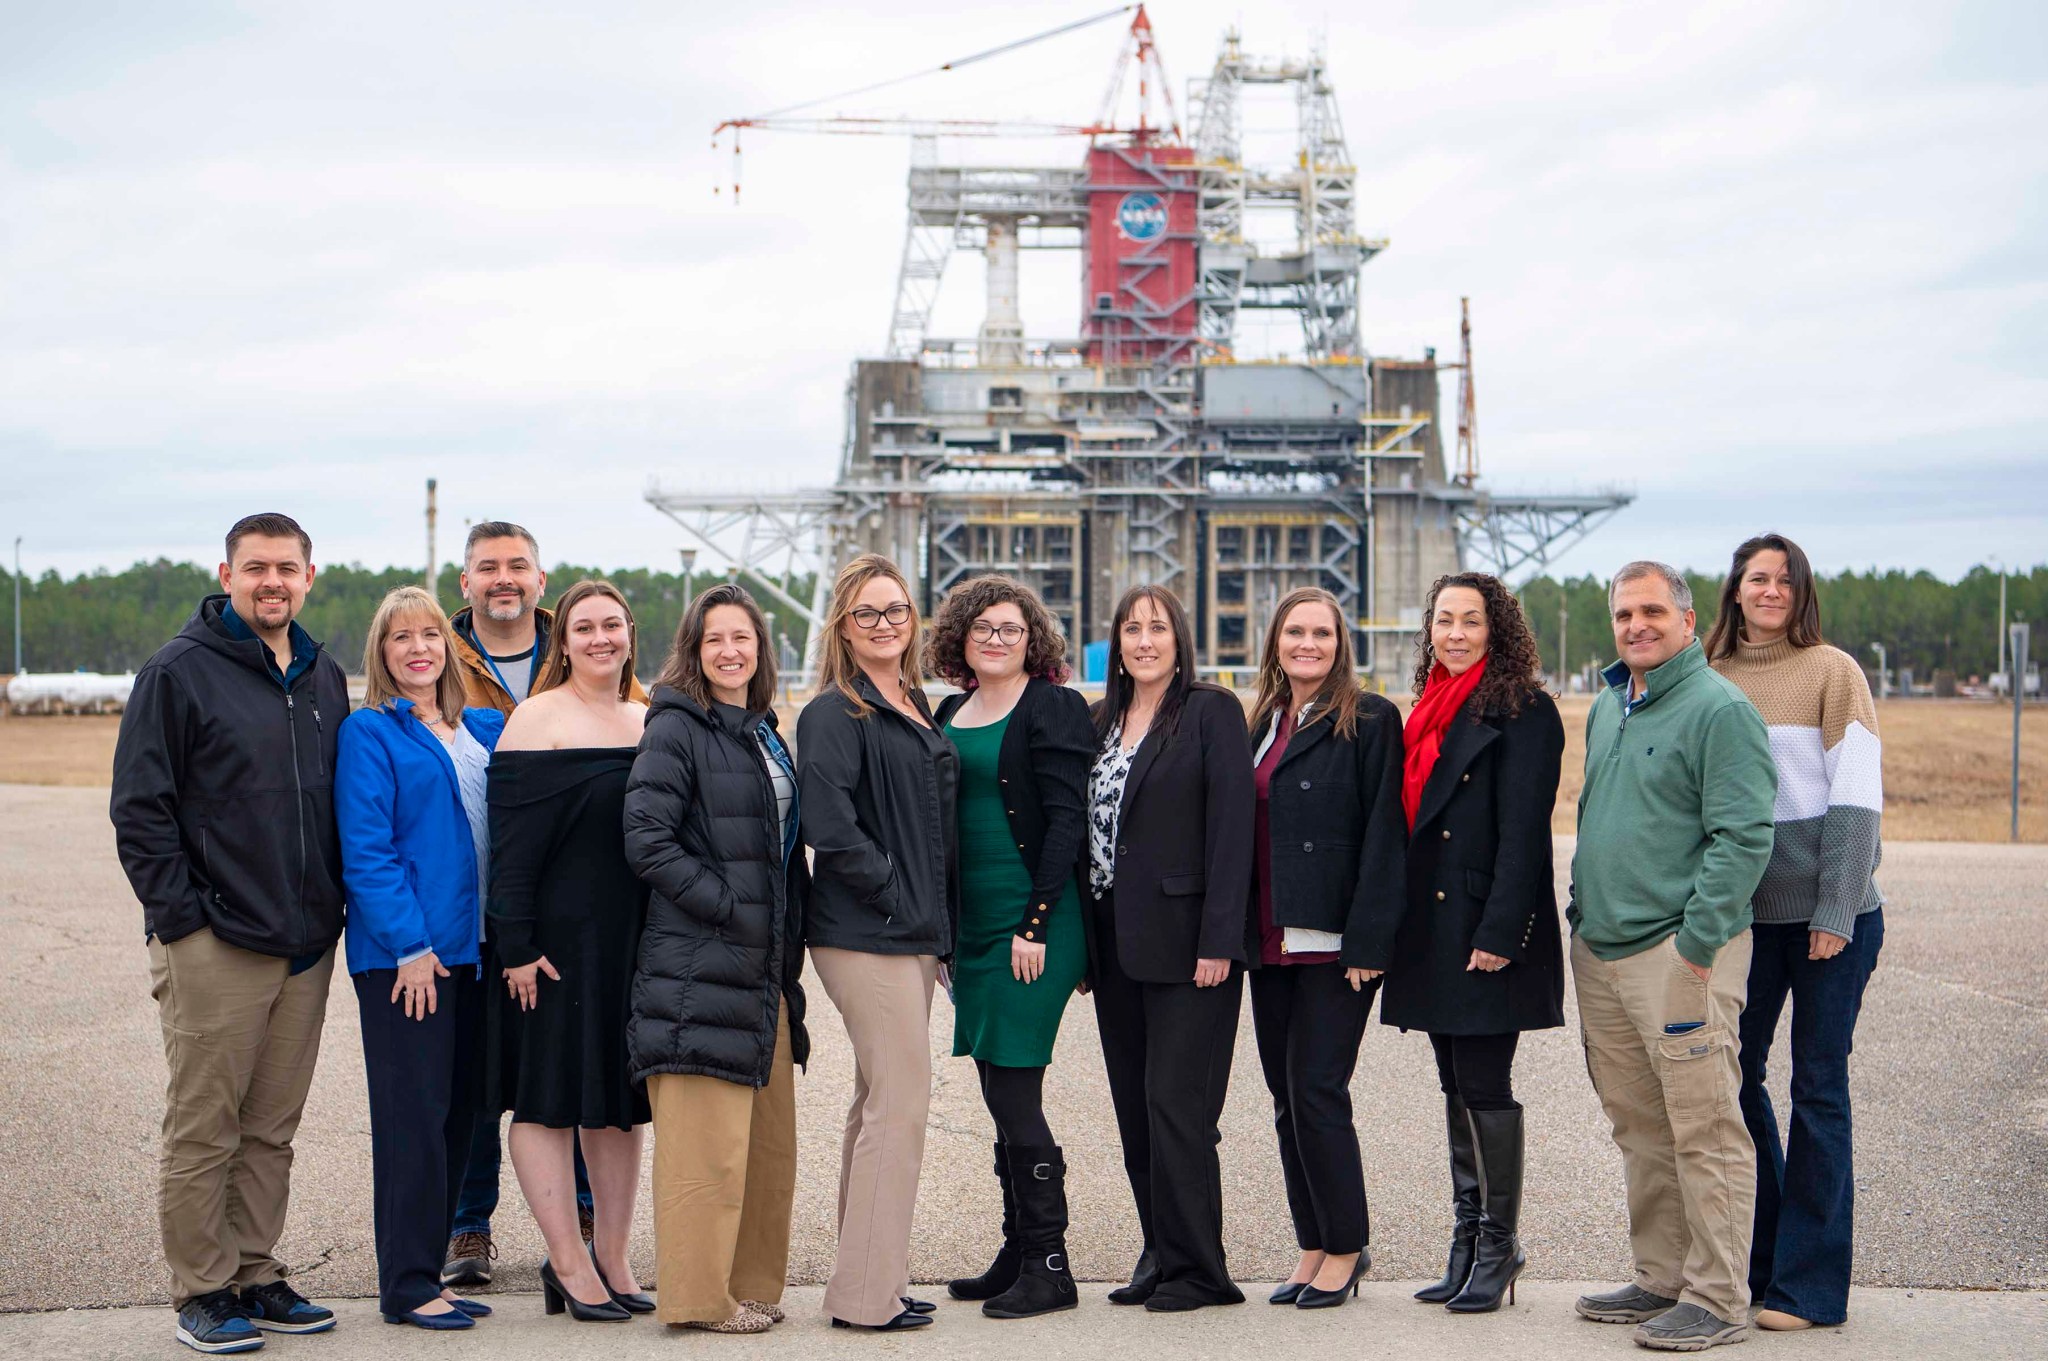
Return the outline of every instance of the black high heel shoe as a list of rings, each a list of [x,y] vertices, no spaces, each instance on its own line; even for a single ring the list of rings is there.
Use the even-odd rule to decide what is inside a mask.
[[[1370,1253],[1362,1248],[1355,1262],[1349,1280],[1336,1290],[1320,1290],[1311,1283],[1302,1289],[1295,1302],[1297,1308],[1308,1309],[1330,1308],[1342,1305],[1348,1297],[1356,1297],[1360,1279],[1371,1266]]]
[[[1309,1283],[1305,1282],[1287,1282],[1276,1287],[1269,1296],[1269,1305],[1294,1305],[1298,1298]]]
[[[622,1321],[631,1319],[632,1314],[621,1305],[609,1302],[596,1305],[585,1304],[564,1287],[549,1261],[543,1260],[539,1274],[543,1289],[545,1313],[550,1316],[563,1313],[566,1309],[573,1321]]]
[[[859,1328],[875,1332],[899,1331],[931,1325],[935,1321],[932,1316],[906,1309],[885,1323],[877,1325],[858,1325],[836,1317],[832,1319],[832,1327],[837,1328]]]
[[[904,1296],[899,1299],[908,1312],[923,1315],[929,1315],[935,1313],[937,1307],[934,1303],[908,1296]]]
[[[590,1253],[593,1266],[612,1303],[621,1307],[632,1313],[641,1314],[654,1312],[657,1304],[650,1295],[643,1291],[621,1293],[611,1287],[592,1246]]]

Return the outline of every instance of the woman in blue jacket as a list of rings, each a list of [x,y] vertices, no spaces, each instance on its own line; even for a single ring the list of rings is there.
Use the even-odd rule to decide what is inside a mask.
[[[367,701],[341,725],[334,785],[348,907],[346,953],[360,1008],[371,1117],[376,1252],[382,1313],[387,1321],[434,1329],[466,1329],[491,1310],[443,1289],[440,1269],[481,1092],[480,1041],[484,996],[479,975],[488,840],[485,772],[505,721],[493,708],[465,707],[460,671],[449,664],[449,623],[435,599],[419,587],[402,587],[384,597],[369,631],[365,654]]]

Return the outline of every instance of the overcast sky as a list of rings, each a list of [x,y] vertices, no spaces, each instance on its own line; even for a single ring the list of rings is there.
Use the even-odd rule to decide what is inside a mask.
[[[444,558],[469,518],[514,517],[537,529],[547,558],[672,568],[681,535],[642,499],[647,485],[797,488],[835,475],[849,361],[882,348],[900,250],[907,143],[893,139],[750,136],[740,208],[729,200],[732,156],[709,145],[712,124],[955,58],[1107,7],[1099,0],[1011,5],[755,3],[203,3],[7,0],[0,21],[0,536],[24,535],[24,566],[74,571],[158,556],[216,561],[224,525],[256,508],[295,513],[324,561],[417,562],[422,480],[440,478]],[[1360,180],[1360,227],[1393,243],[1362,275],[1363,336],[1378,355],[1456,354],[1458,296],[1473,297],[1484,472],[1503,491],[1628,486],[1638,501],[1562,562],[1576,573],[1647,555],[1718,569],[1735,541],[1767,526],[1800,538],[1823,569],[2048,561],[2048,5],[1996,3],[1232,3],[1162,0],[1150,8],[1178,101],[1240,18],[1248,51],[1292,54],[1325,42]],[[1120,39],[1112,21],[982,65],[841,105],[841,110],[1084,121],[1095,112]],[[1032,335],[1072,334],[1078,307],[1075,258],[1028,255],[1022,306]],[[969,335],[979,319],[980,259],[956,257],[935,331]],[[1077,146],[1004,145],[1001,158],[1070,164]],[[1254,131],[1292,123],[1271,105],[1247,115]]]

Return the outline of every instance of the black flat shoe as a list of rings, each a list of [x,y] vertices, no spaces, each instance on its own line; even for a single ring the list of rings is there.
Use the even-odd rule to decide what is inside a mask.
[[[449,1312],[437,1314],[423,1314],[416,1311],[408,1311],[401,1313],[382,1313],[382,1319],[389,1324],[403,1324],[434,1331],[448,1331],[468,1329],[475,1327],[475,1319],[465,1312],[452,1308]]]
[[[1129,1284],[1111,1290],[1107,1297],[1111,1304],[1126,1306],[1144,1305],[1159,1285],[1160,1275],[1156,1256],[1148,1246],[1142,1251]]]
[[[834,1328],[857,1328],[873,1332],[899,1331],[931,1325],[934,1321],[931,1315],[906,1309],[885,1323],[878,1325],[858,1325],[836,1317],[831,1320]]]
[[[935,1313],[937,1307],[935,1303],[907,1296],[899,1297],[907,1312],[923,1315],[930,1315]]]
[[[1276,1287],[1269,1297],[1269,1305],[1293,1305],[1308,1283],[1304,1282],[1288,1282]]]
[[[1312,1283],[1304,1287],[1296,1299],[1296,1307],[1303,1309],[1333,1308],[1342,1305],[1347,1298],[1357,1296],[1359,1280],[1371,1266],[1370,1252],[1361,1249],[1354,1264],[1348,1282],[1334,1290],[1322,1290],[1315,1287]]]
[[[543,1291],[545,1313],[550,1316],[563,1313],[565,1308],[573,1321],[622,1321],[632,1319],[632,1314],[621,1305],[609,1302],[596,1305],[586,1304],[567,1291],[549,1262],[544,1259],[539,1273]]]
[[[635,1314],[653,1313],[657,1304],[650,1295],[643,1291],[623,1293],[613,1290],[602,1268],[598,1263],[593,1247],[590,1254],[593,1266],[613,1303]]]
[[[1207,1307],[1216,1302],[1182,1294],[1162,1295],[1154,1292],[1144,1300],[1144,1308],[1150,1312],[1187,1312]]]
[[[463,1298],[457,1298],[449,1302],[456,1310],[473,1318],[482,1318],[491,1316],[493,1312],[492,1307],[479,1301]]]

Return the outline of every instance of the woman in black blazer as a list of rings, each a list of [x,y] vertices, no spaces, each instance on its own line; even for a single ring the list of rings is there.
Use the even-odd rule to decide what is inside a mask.
[[[1193,639],[1181,603],[1165,588],[1143,585],[1124,593],[1112,627],[1112,665],[1104,699],[1093,709],[1099,750],[1090,778],[1088,890],[1083,896],[1101,1040],[1127,1170],[1144,1234],[1144,1250],[1130,1284],[1109,1293],[1110,1301],[1172,1312],[1244,1300],[1230,1278],[1222,1244],[1218,1122],[1225,1097],[1241,996],[1252,855],[1252,771],[1242,707],[1228,690],[1193,680]]]
[[[1280,601],[1266,634],[1252,728],[1256,803],[1253,901],[1247,940],[1254,1022],[1261,1064],[1273,1101],[1287,1198],[1302,1258],[1269,1302],[1314,1309],[1342,1304],[1370,1264],[1368,1208],[1349,1087],[1379,978],[1389,964],[1403,908],[1406,828],[1400,801],[1403,745],[1399,712],[1385,698],[1359,690],[1341,607],[1327,591],[1303,587]]]
[[[1509,1073],[1520,1032],[1562,1025],[1562,948],[1554,892],[1550,822],[1565,739],[1556,706],[1540,687],[1538,646],[1513,594],[1494,576],[1464,572],[1439,578],[1430,591],[1414,684],[1419,699],[1408,720],[1403,799],[1411,829],[1407,860],[1408,903],[1382,1000],[1382,1023],[1430,1032],[1444,1097],[1456,1220],[1445,1276],[1415,1296],[1462,1313],[1496,1310],[1525,1265],[1517,1231],[1523,1172],[1523,1108],[1514,1100]]]

